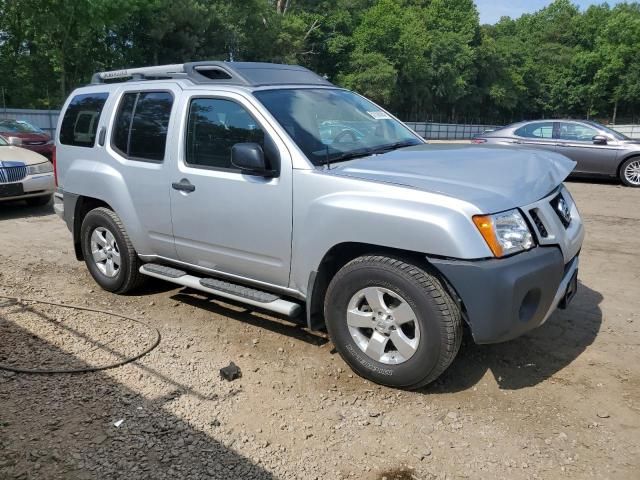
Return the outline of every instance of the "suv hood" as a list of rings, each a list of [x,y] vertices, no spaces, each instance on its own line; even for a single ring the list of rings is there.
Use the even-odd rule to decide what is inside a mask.
[[[479,208],[482,213],[490,214],[530,204],[544,197],[564,181],[577,164],[560,154],[539,150],[515,149],[511,147],[485,146],[420,145],[354,160],[333,166],[327,173],[405,186],[429,192],[441,194],[469,202]]]

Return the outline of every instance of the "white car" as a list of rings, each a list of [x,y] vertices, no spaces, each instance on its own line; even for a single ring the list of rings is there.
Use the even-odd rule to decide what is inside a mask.
[[[45,205],[49,203],[55,189],[54,169],[52,163],[45,157],[32,151],[19,147],[20,140],[12,137],[11,142],[0,136],[0,202],[11,200],[24,200],[31,206]]]

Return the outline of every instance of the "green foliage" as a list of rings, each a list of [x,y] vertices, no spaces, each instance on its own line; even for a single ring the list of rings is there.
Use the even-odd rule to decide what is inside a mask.
[[[569,0],[554,0],[548,7],[516,19],[504,18],[495,25],[480,25],[474,0],[5,0],[0,0],[0,82],[8,106],[22,107],[57,108],[73,88],[87,82],[94,71],[137,66],[207,59],[272,61],[305,65],[336,83],[363,93],[407,120],[435,119],[498,122],[537,117],[569,116],[610,118],[635,115],[640,105],[640,4],[624,3],[611,8],[606,3],[581,11]]]

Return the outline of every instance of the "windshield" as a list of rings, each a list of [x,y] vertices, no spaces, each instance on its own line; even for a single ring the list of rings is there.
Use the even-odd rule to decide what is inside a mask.
[[[44,133],[42,130],[24,121],[9,120],[0,121],[0,131],[6,132],[19,133]]]
[[[311,162],[316,165],[345,160],[423,143],[413,132],[371,102],[349,91],[337,89],[301,89],[288,89],[266,90],[254,92],[255,97],[269,110]]]
[[[585,122],[605,132],[610,135],[617,140],[630,140],[630,138],[623,134],[619,132],[600,124],[596,122],[588,121],[590,122]]]

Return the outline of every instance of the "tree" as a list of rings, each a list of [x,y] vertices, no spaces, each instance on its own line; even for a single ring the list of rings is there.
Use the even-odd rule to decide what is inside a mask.
[[[620,4],[613,9],[597,41],[594,56],[599,66],[594,78],[594,89],[606,94],[612,107],[612,123],[616,123],[620,102],[624,102],[631,106],[637,106],[640,99],[640,78],[638,74],[640,70],[640,44],[637,40],[640,33],[640,4]]]
[[[513,19],[504,17],[497,24],[480,26],[474,0],[0,0],[0,83],[9,106],[57,108],[74,86],[87,82],[93,71],[209,59],[283,62],[300,64],[328,77],[333,82],[365,94],[408,121],[437,117],[454,121],[468,119],[499,123],[528,118],[571,116],[618,119],[633,116],[640,105],[640,4],[624,3],[612,8],[605,3],[581,11],[569,0],[556,0],[542,10]]]

